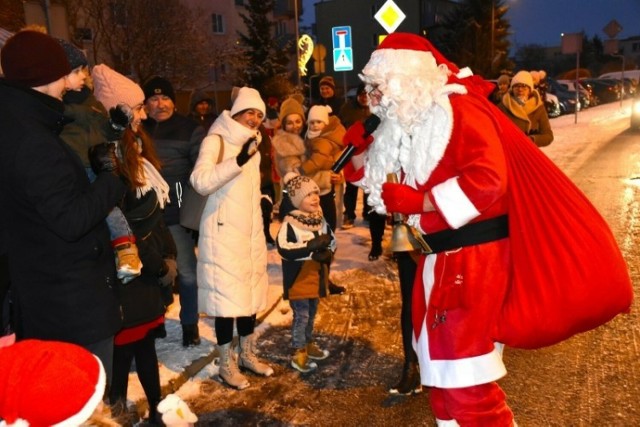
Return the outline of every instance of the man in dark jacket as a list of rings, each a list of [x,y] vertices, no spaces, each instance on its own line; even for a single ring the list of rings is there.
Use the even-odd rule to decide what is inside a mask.
[[[198,318],[195,243],[191,231],[181,226],[179,222],[179,212],[182,196],[186,190],[191,172],[197,159],[201,143],[206,133],[205,129],[193,120],[176,113],[174,90],[170,82],[161,77],[153,77],[145,83],[143,88],[148,118],[143,123],[144,128],[153,138],[162,166],[161,174],[170,187],[170,204],[165,207],[164,219],[176,243],[180,302],[181,306],[180,317],[183,333],[183,346],[198,345],[200,341],[198,326]]]
[[[64,50],[55,39],[39,32],[23,31],[11,37],[4,46],[0,55],[5,78],[0,81],[0,217],[8,257],[13,299],[16,305],[18,339],[33,338],[71,342],[85,347],[99,357],[110,376],[114,334],[121,328],[120,308],[115,292],[116,275],[114,258],[105,218],[125,192],[124,184],[111,172],[117,163],[112,155],[110,167],[105,166],[94,183],[90,184],[80,159],[58,136],[63,120],[62,94],[65,88],[65,78],[71,71]]]

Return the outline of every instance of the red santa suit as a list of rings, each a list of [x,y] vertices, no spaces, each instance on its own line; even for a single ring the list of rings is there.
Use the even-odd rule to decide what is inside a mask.
[[[434,251],[421,259],[414,287],[412,306],[415,349],[419,359],[422,384],[431,387],[431,404],[439,426],[512,426],[513,416],[505,401],[505,395],[495,382],[506,374],[499,337],[506,336],[525,347],[547,345],[608,320],[630,304],[630,283],[623,262],[619,281],[621,292],[614,307],[595,321],[590,320],[577,326],[569,324],[564,330],[550,331],[553,338],[537,340],[535,327],[527,328],[531,320],[520,315],[528,310],[522,283],[513,293],[514,276],[512,243],[509,234],[513,212],[512,191],[523,187],[509,182],[513,175],[514,150],[513,143],[505,143],[505,139],[527,139],[511,128],[484,96],[483,82],[450,63],[423,38],[410,34],[395,33],[388,36],[372,55],[361,76],[369,92],[377,90],[381,93],[379,105],[372,105],[372,111],[383,119],[380,128],[373,134],[375,141],[364,155],[364,167],[355,173],[345,168],[345,175],[351,182],[365,175],[359,182],[369,193],[369,203],[380,213],[385,213],[388,200],[381,188],[388,173],[397,173],[411,195],[427,196],[436,211],[423,212],[422,204],[411,212],[408,223],[422,232]],[[548,282],[535,275],[544,302],[555,299],[556,295],[545,291]],[[611,257],[619,267],[622,259],[612,238]],[[508,330],[505,319],[519,319],[517,334]],[[516,214],[518,227],[523,216]],[[556,312],[562,313],[566,307],[560,306]],[[582,195],[573,199],[585,202]],[[536,152],[533,157],[545,157]]]

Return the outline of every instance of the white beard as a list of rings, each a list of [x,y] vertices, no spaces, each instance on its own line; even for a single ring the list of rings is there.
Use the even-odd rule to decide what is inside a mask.
[[[452,111],[448,96],[453,88],[449,85],[444,87],[431,105],[423,110],[410,127],[411,133],[394,117],[390,117],[387,107],[381,104],[372,108],[372,112],[383,119],[380,125],[374,134],[374,143],[370,146],[365,159],[365,173],[362,185],[369,194],[368,204],[372,206],[377,213],[386,214],[386,208],[381,197],[381,188],[383,183],[387,182],[387,174],[392,173],[403,176],[401,182],[414,188],[425,183],[442,158],[450,139],[453,123]],[[417,222],[417,218],[410,218],[410,222]]]

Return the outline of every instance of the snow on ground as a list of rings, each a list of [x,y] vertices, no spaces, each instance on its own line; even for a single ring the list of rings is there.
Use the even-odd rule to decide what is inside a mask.
[[[201,379],[215,377],[218,369],[213,360],[215,341],[212,318],[201,316],[199,324],[202,343],[195,347],[183,348],[181,344],[182,331],[179,321],[179,304],[177,296],[166,317],[167,337],[156,342],[160,365],[161,380],[166,392],[174,392],[184,399],[199,395]],[[542,149],[552,160],[565,162],[560,167],[568,173],[574,168],[579,169],[581,165],[598,147],[598,142],[606,141],[629,127],[631,100],[625,100],[622,105],[618,102],[591,108],[578,113],[577,124],[575,115],[566,115],[550,120],[555,137],[554,143]],[[354,228],[347,230],[337,230],[338,250],[332,269],[332,279],[340,284],[340,277],[353,270],[367,270],[372,264],[367,259],[370,243],[369,230],[359,217]],[[270,247],[268,255],[269,291],[267,310],[259,315],[259,319],[264,318],[256,331],[256,336],[272,325],[285,325],[291,322],[291,312],[287,303],[281,300],[282,289],[281,262],[276,250]],[[144,393],[138,381],[136,373],[132,371],[130,375],[128,399],[139,404],[145,401]],[[275,220],[271,227],[271,232],[274,237],[280,224]],[[358,283],[351,282],[346,286],[357,287]],[[361,198],[356,212],[361,212]],[[367,275],[360,275],[365,281]]]

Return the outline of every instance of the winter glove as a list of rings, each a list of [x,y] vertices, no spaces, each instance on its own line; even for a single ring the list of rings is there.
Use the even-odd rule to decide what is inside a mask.
[[[328,248],[331,243],[331,236],[328,234],[325,234],[315,237],[307,242],[307,249],[313,252],[324,249]]]
[[[254,136],[244,143],[239,154],[237,155],[236,160],[237,164],[241,167],[246,164],[249,160],[257,151],[257,140]]]
[[[163,267],[164,274],[161,273],[159,280],[161,285],[171,287],[173,284],[178,274],[177,269],[177,263],[175,259],[169,258],[165,258],[164,261],[164,269]]]
[[[128,105],[124,104],[119,104],[115,107],[112,107],[109,111],[110,121],[110,125],[114,130],[123,131],[129,126],[133,118],[132,110]]]
[[[332,254],[331,250],[327,249],[324,249],[313,252],[311,257],[313,260],[322,264],[330,264],[330,263],[332,259]]]
[[[164,261],[164,269],[165,273],[159,277],[159,282],[161,286],[161,290],[164,304],[165,306],[169,306],[173,301],[173,285],[177,276],[177,264],[175,259],[167,258]]]
[[[388,212],[393,213],[399,213],[407,215],[415,214],[423,212],[423,208],[425,193],[417,190],[405,184],[393,183],[384,183],[382,186],[382,192],[381,196]]]
[[[89,158],[92,169],[97,175],[101,172],[110,172],[116,175],[119,175],[119,163],[116,154],[116,145],[112,143],[100,143],[89,148]]]
[[[369,145],[373,142],[374,139],[372,135],[364,136],[366,132],[364,125],[361,121],[357,121],[348,128],[343,138],[343,142],[345,145],[350,144],[356,148],[354,155],[358,155],[365,151]]]

